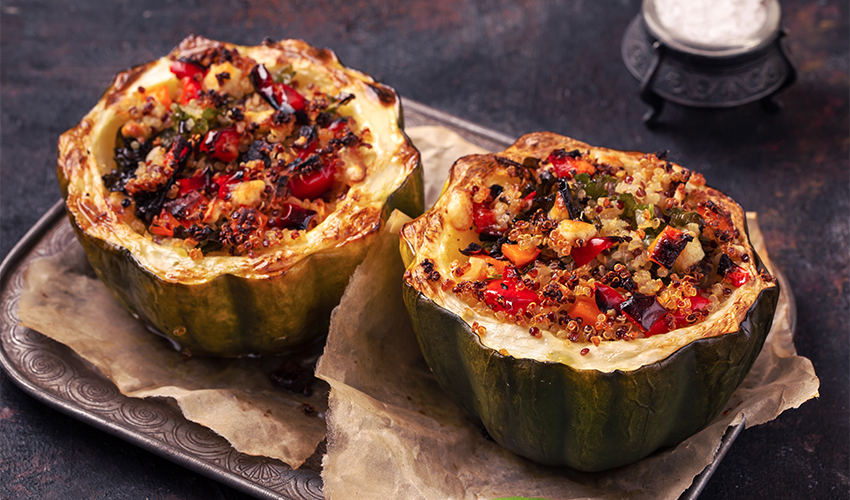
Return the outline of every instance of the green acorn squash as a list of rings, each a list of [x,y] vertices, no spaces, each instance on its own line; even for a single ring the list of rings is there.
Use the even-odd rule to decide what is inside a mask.
[[[396,93],[363,73],[344,67],[330,50],[314,48],[299,40],[268,41],[250,48],[190,36],[166,57],[119,73],[94,108],[59,140],[58,177],[70,221],[96,273],[128,311],[190,353],[229,356],[281,353],[321,339],[327,331],[330,313],[389,213],[396,208],[415,216],[423,211],[422,174],[419,155],[401,129],[401,104]]]
[[[598,471],[633,463],[661,448],[675,445],[704,427],[721,411],[754,362],[770,329],[779,293],[778,285],[762,266],[747,239],[744,210],[724,194],[705,186],[703,177],[656,156],[597,148],[550,132],[525,135],[503,153],[463,157],[454,164],[439,200],[427,213],[401,228],[401,252],[405,262],[404,299],[425,360],[448,395],[506,449],[543,464],[564,465],[583,471]]]

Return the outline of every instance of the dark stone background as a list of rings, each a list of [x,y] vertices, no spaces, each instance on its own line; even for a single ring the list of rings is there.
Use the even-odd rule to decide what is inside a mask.
[[[799,353],[811,359],[821,380],[820,397],[764,425],[743,431],[700,498],[850,498],[848,383],[850,192],[848,96],[848,3],[835,0],[783,0],[783,21],[799,72],[798,82],[781,96],[786,108],[779,114],[766,114],[758,104],[715,111],[666,106],[660,128],[646,129],[640,120],[647,107],[637,98],[638,85],[620,59],[620,41],[627,24],[640,10],[639,0],[511,1],[458,0],[360,1],[101,1],[4,0],[0,6],[0,141],[0,257],[6,253],[59,197],[55,174],[55,146],[58,135],[75,124],[96,101],[116,71],[163,55],[189,33],[245,44],[258,44],[265,36],[303,38],[314,45],[330,47],[347,63],[396,88],[402,95],[513,136],[536,130],[551,130],[607,147],[650,151],[669,149],[671,159],[704,173],[709,182],[758,213],[772,258],[788,277],[796,296],[799,316],[796,344]],[[27,395],[0,372],[0,498],[131,498],[174,499],[245,498],[239,493],[56,412]]]

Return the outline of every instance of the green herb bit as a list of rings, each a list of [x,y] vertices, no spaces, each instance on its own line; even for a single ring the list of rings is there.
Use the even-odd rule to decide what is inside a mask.
[[[605,196],[609,196],[608,186],[615,184],[616,180],[614,177],[606,175],[601,175],[591,178],[589,174],[585,173],[581,173],[573,177],[577,186],[584,190],[587,196],[593,199],[597,199]]]
[[[292,82],[296,73],[294,69],[291,65],[287,64],[274,74],[273,79],[275,82],[290,85]]]
[[[682,210],[681,208],[674,207],[664,211],[665,215],[669,220],[669,225],[674,227],[683,228],[692,223],[697,223],[701,228],[704,224],[704,220],[700,214],[696,212]]]
[[[194,116],[186,112],[182,107],[178,106],[173,112],[172,119],[174,123],[175,130],[179,133],[187,132],[193,135],[195,134],[202,135],[207,133],[210,129],[215,128],[219,125],[219,117],[224,116],[221,110],[217,108],[206,108],[199,117]]]

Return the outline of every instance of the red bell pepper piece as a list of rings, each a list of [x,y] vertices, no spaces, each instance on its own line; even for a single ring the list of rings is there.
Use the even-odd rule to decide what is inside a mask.
[[[195,173],[192,177],[180,179],[176,181],[180,189],[179,195],[183,196],[191,192],[196,191],[203,190],[205,194],[215,192],[217,189],[216,184],[213,182],[210,167]]]
[[[345,129],[343,128],[348,122],[347,118],[336,118],[327,128],[327,130],[334,132]]]
[[[497,225],[495,214],[485,203],[473,203],[473,222],[477,232],[496,236],[500,234]]]
[[[687,299],[690,304],[690,309],[692,313],[698,311],[705,311],[710,301],[709,299],[700,295],[696,295]],[[687,314],[678,310],[674,317],[677,329],[692,324],[687,321]]]
[[[748,271],[740,267],[735,266],[737,267],[737,269],[728,273],[724,279],[729,282],[736,287],[741,287],[749,281],[750,275]]]
[[[646,335],[651,335],[654,329],[659,322],[663,324],[668,311],[658,302],[656,297],[637,293],[634,293],[620,305],[620,311]]]
[[[290,179],[288,185],[292,195],[300,199],[315,199],[319,197],[329,190],[334,185],[336,169],[334,164],[328,164],[317,169],[299,176]]]
[[[603,251],[608,249],[621,240],[617,237],[608,237],[597,237],[591,238],[583,247],[577,247],[572,249],[570,255],[578,268],[590,262]]]
[[[270,74],[263,64],[259,64],[253,68],[250,74],[251,81],[255,89],[275,110],[282,111],[296,112],[303,111],[306,107],[307,100],[292,87],[283,83],[274,82]]]
[[[288,103],[296,112],[303,111],[306,107],[307,100],[292,87],[283,83],[275,83],[274,86],[275,97],[279,103]]]
[[[237,130],[232,126],[227,128],[210,131],[206,135],[204,141],[201,143],[200,150],[209,156],[222,162],[229,163],[235,160],[239,154],[238,148],[241,136]]]
[[[314,154],[318,146],[318,141],[314,140],[309,142],[301,148],[296,158],[304,160],[308,158],[313,154]]]
[[[699,295],[685,299],[689,301],[691,314],[698,311],[705,311],[706,307],[710,303],[709,299]],[[653,335],[666,333],[670,331],[670,327],[662,316],[649,330],[645,332],[645,337],[650,337]],[[693,324],[687,321],[688,314],[678,310],[673,316],[674,323],[675,328],[681,328]]]
[[[597,170],[591,164],[579,158],[575,157],[561,148],[550,153],[547,159],[553,166],[554,173],[560,178],[565,177],[568,179],[579,173],[586,173],[592,175]]]
[[[735,264],[727,253],[723,253],[720,258],[717,269],[717,273],[725,279],[723,280],[730,283],[736,287],[740,287],[749,281],[750,275],[749,271]]]
[[[225,200],[229,191],[229,186],[242,181],[244,177],[244,171],[240,170],[230,175],[223,175],[217,178],[213,181],[218,187],[218,198]]]
[[[207,69],[200,65],[186,60],[176,60],[171,63],[169,68],[172,73],[180,79],[189,77],[189,78],[193,77],[197,74],[201,74],[201,76],[206,76]]]
[[[625,300],[622,295],[610,286],[599,283],[596,285],[594,294],[596,305],[601,312],[606,312],[612,309],[618,312],[620,311],[620,306]]]
[[[170,71],[182,81],[182,92],[180,104],[184,105],[197,98],[202,89],[202,81],[207,72],[207,69],[198,64],[183,60],[178,60],[171,63],[170,67]]]
[[[316,215],[315,211],[304,208],[294,204],[284,203],[277,217],[273,217],[268,220],[268,226],[272,227],[276,227],[280,229],[293,229],[306,230],[311,219]]]
[[[484,297],[485,303],[495,311],[504,311],[511,315],[515,315],[525,310],[533,302],[539,303],[540,299],[536,293],[526,288],[520,289],[517,288],[517,281],[510,272],[509,277],[502,280],[495,280],[490,282],[487,288],[484,292]]]
[[[206,175],[202,174],[187,178],[177,179],[177,183],[180,189],[179,194],[181,196],[193,191],[199,190],[205,187],[207,183]]]
[[[202,83],[191,78],[182,78],[183,88],[180,101],[180,105],[185,105],[198,97],[202,89]]]
[[[618,313],[622,313],[648,337],[654,334],[663,333],[668,330],[664,321],[667,310],[660,305],[654,296],[647,296],[639,294],[634,294],[627,299],[614,289],[604,284],[597,284],[595,291],[596,304],[600,311],[605,312],[612,309]]]
[[[654,335],[668,333],[670,329],[665,320],[665,316],[661,316],[650,328],[650,329],[644,332],[644,337],[648,338]]]

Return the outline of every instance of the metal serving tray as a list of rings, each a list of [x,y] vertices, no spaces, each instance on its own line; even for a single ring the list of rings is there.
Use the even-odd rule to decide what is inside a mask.
[[[130,398],[121,394],[113,384],[94,367],[65,346],[18,324],[17,308],[23,286],[23,273],[31,261],[57,253],[68,245],[75,244],[75,237],[64,212],[63,202],[58,201],[12,250],[0,267],[0,365],[19,387],[43,403],[95,427],[215,480],[259,498],[278,500],[322,500],[321,450],[296,471],[279,460],[242,454],[233,449],[227,441],[203,426],[186,420],[178,409],[156,400]],[[422,125],[442,125],[458,132],[468,140],[489,150],[501,150],[513,142],[513,138],[409,100],[404,100],[404,120],[407,127]],[[713,461],[695,480],[682,499],[695,499],[743,427],[739,425],[728,430]]]

